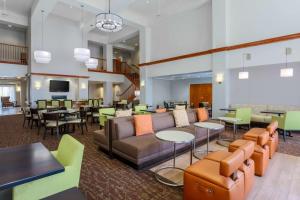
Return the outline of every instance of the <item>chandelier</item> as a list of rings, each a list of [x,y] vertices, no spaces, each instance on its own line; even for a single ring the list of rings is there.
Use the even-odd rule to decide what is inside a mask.
[[[36,63],[47,64],[51,61],[51,53],[42,49],[44,49],[44,10],[41,10],[42,16],[42,27],[41,25],[42,31],[40,32],[42,32],[41,49],[42,50],[35,50],[34,53],[34,58],[36,62]]]
[[[111,13],[110,8],[110,0],[109,1],[109,12],[107,13],[101,13],[96,16],[96,27],[100,30],[106,32],[117,32],[121,30],[123,26],[123,20],[120,16],[113,13]]]

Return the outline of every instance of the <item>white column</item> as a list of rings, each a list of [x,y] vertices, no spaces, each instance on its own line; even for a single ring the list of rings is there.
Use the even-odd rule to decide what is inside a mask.
[[[220,111],[220,108],[224,108],[229,106],[229,71],[227,65],[228,65],[227,60],[227,52],[219,52],[221,53],[216,53],[212,55],[212,61],[213,83],[213,117],[216,117],[224,115],[224,113]],[[228,19],[228,9],[227,7],[230,0],[218,0],[216,1],[212,1],[212,34],[213,32],[212,44],[213,48],[223,47],[227,45],[228,35],[228,26],[229,28]],[[218,74],[222,74],[224,78],[223,83],[217,83],[216,78]]]
[[[78,83],[79,87],[78,88],[78,99],[80,100],[84,99],[88,99],[88,79],[86,78],[79,78]]]
[[[139,40],[140,50],[139,54],[140,63],[150,62],[151,60],[151,29],[148,27],[143,27],[145,28],[141,28],[139,32]]]
[[[110,44],[106,44],[104,50],[104,55],[106,59],[107,67],[107,71],[113,71],[113,46]]]
[[[153,95],[152,82],[152,78],[147,76],[147,70],[144,66],[144,68],[140,68],[140,103],[145,104],[152,105],[153,101]]]
[[[113,101],[113,86],[112,82],[106,82],[103,84],[104,92],[104,104],[106,105],[110,105],[108,104],[112,105]]]

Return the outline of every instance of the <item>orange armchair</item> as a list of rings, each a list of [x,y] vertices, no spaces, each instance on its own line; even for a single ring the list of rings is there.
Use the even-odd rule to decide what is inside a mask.
[[[238,150],[233,153],[219,162],[213,161],[208,159],[204,159],[197,162],[186,169],[184,173],[184,200],[220,200],[218,199],[227,200],[240,200],[244,199],[244,175],[238,168],[243,164],[244,160],[244,154],[243,150]]]

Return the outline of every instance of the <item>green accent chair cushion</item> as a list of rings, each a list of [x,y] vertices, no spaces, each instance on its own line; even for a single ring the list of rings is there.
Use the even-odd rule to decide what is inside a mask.
[[[272,119],[272,116],[268,115],[262,115],[256,114],[252,114],[251,117],[251,121],[253,122],[268,123],[268,124],[271,123]]]
[[[104,127],[105,123],[108,119],[113,118],[115,116],[116,112],[115,108],[102,108],[100,109],[99,110],[99,123],[101,127]],[[104,114],[109,114],[107,115]],[[111,116],[112,115],[114,116]]]
[[[64,107],[66,107],[68,109],[72,109],[73,105],[72,104],[72,100],[65,100],[64,103]]]
[[[94,99],[93,102],[93,106],[95,107],[99,107],[99,100],[98,99]]]
[[[141,111],[143,110],[147,110],[147,105],[138,105],[134,107],[134,114],[138,115],[143,114],[149,114],[149,112]]]
[[[60,192],[69,189],[73,187],[78,187],[79,183],[81,167],[84,149],[84,146],[72,137],[69,135],[64,135],[61,140],[57,151],[51,152],[56,159],[65,167],[65,171],[63,172],[24,184],[13,188],[13,200],[37,200]]]
[[[45,100],[39,100],[38,99],[37,104],[38,109],[46,109],[47,105],[47,101]]]
[[[251,121],[251,108],[237,108],[235,112],[231,112],[226,114],[225,116],[227,117],[231,117],[240,119],[242,121],[237,122],[236,125],[249,125]]]
[[[52,100],[51,103],[52,106],[57,108],[60,107],[60,101],[58,100]]]
[[[278,121],[278,128],[283,130],[290,131],[299,131],[300,129],[300,111],[289,111],[285,114],[280,116],[272,116],[272,121]]]
[[[93,99],[89,99],[88,101],[88,105],[92,107],[93,107]]]

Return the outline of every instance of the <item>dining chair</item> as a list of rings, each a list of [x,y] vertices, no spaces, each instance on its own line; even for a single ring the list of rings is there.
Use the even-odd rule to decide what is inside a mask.
[[[80,109],[79,113],[78,118],[73,120],[67,121],[68,126],[69,125],[73,125],[73,130],[75,129],[75,125],[79,125],[81,129],[81,133],[84,134],[83,127],[84,125],[86,130],[88,133],[87,122],[87,116],[86,112],[87,113],[84,109]]]
[[[101,130],[104,126],[107,120],[111,118],[115,117],[116,113],[116,112],[115,108],[100,108],[98,112],[99,112],[99,122],[100,128]]]
[[[35,108],[30,108],[31,118],[31,130],[33,127],[34,122],[37,128],[39,126],[38,121],[39,123],[38,112],[39,109]]]
[[[30,112],[30,108],[26,107],[25,108],[21,108],[22,113],[24,118],[23,125],[24,128],[26,121],[28,121],[28,125],[27,126],[29,127],[31,119],[31,117],[32,117]]]
[[[91,107],[93,107],[93,99],[89,99],[88,101],[88,105]]]
[[[80,175],[83,155],[84,149],[84,145],[83,145],[71,136],[66,134],[62,136],[57,150],[51,152],[55,159],[64,166],[64,172],[49,176],[33,181],[17,186],[13,188],[13,200],[31,200],[42,199],[65,190],[75,187],[79,186]]]
[[[37,100],[37,108],[40,109],[46,109],[47,105],[47,100]]]
[[[93,107],[92,109],[91,107],[92,115],[91,125],[96,122],[98,121],[99,117],[99,108],[97,107]]]
[[[52,107],[57,108],[61,107],[60,106],[60,101],[58,100],[52,100],[51,103]]]
[[[64,107],[68,109],[72,109],[73,108],[73,104],[72,100],[64,100]]]
[[[99,100],[98,99],[94,99],[93,102],[93,107],[99,107]]]
[[[291,132],[294,131],[300,131],[300,111],[287,111],[284,115],[278,116],[272,116],[272,121],[278,121],[278,128],[283,135],[284,141],[286,141],[286,137],[288,132],[288,136],[291,136]]]
[[[45,139],[46,138],[47,130],[51,129],[51,133],[53,133],[53,130],[56,130],[57,137],[59,138],[61,130],[62,127],[66,125],[66,122],[64,121],[60,121],[59,118],[59,113],[43,113],[44,127],[44,134],[43,139]]]

